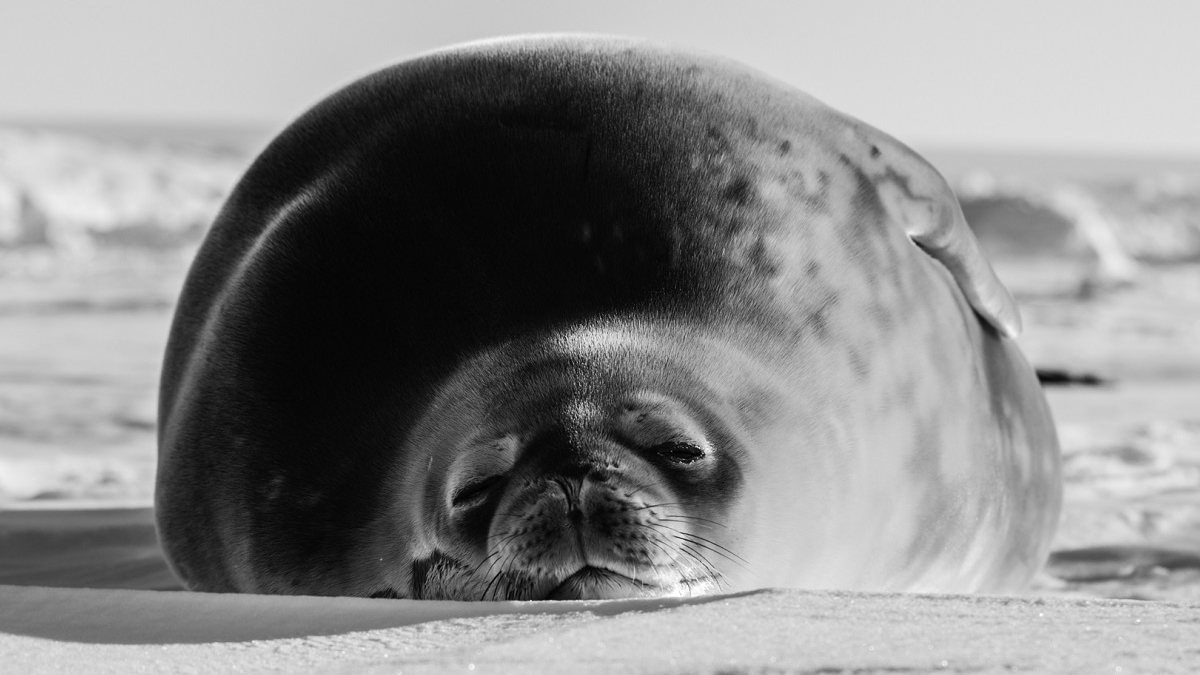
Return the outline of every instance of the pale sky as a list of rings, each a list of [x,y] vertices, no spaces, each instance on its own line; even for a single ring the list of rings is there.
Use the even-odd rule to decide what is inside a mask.
[[[914,145],[1200,157],[1200,3],[1187,0],[1003,0],[828,0],[821,2],[566,0],[469,1],[297,0],[0,0],[0,119],[204,124],[251,124],[277,128],[328,93],[362,75],[416,53],[460,41],[513,33],[579,31],[630,35],[695,47],[744,61]]]

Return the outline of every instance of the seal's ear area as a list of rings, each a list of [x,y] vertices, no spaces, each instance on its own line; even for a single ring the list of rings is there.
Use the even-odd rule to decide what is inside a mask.
[[[877,189],[879,198],[892,221],[901,224],[908,235],[920,248],[947,268],[975,311],[994,328],[1007,337],[1015,337],[1021,332],[1021,321],[1015,301],[991,268],[968,225],[954,193],[938,171],[915,152],[889,136],[855,120],[846,119],[840,146],[845,160],[861,171]]]

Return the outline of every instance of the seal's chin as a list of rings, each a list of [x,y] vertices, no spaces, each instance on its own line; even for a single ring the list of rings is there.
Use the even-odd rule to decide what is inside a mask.
[[[711,578],[684,580],[672,584],[660,585],[637,580],[605,568],[585,566],[566,578],[546,595],[547,600],[593,600],[690,596],[714,592],[716,588],[715,580]]]

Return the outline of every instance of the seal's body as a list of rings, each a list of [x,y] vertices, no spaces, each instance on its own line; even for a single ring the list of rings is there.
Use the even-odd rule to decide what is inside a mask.
[[[195,590],[470,599],[585,598],[684,594],[774,586],[876,590],[999,591],[1024,585],[1044,559],[1059,509],[1059,457],[1052,421],[1034,375],[1008,336],[1017,332],[1016,307],[984,261],[946,184],[928,164],[898,142],[797,92],[729,62],[613,39],[546,37],[480,43],[426,55],[355,82],[302,116],[263,152],[231,195],[190,271],[172,331],[162,379],[158,519],[162,544],[176,572]]]

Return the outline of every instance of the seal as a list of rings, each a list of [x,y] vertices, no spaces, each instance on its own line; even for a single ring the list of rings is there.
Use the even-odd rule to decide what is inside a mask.
[[[615,38],[542,36],[473,43],[420,56],[354,82],[299,117],[261,153],[231,194],[195,259],[180,298],[162,372],[156,503],[160,540],[175,573],[194,590],[487,600],[691,595],[773,586],[875,590],[1004,591],[1024,585],[1045,560],[1060,505],[1058,446],[1045,398],[1013,339],[1020,326],[1016,307],[982,255],[948,186],[933,168],[896,140],[766,76],[717,58]]]

